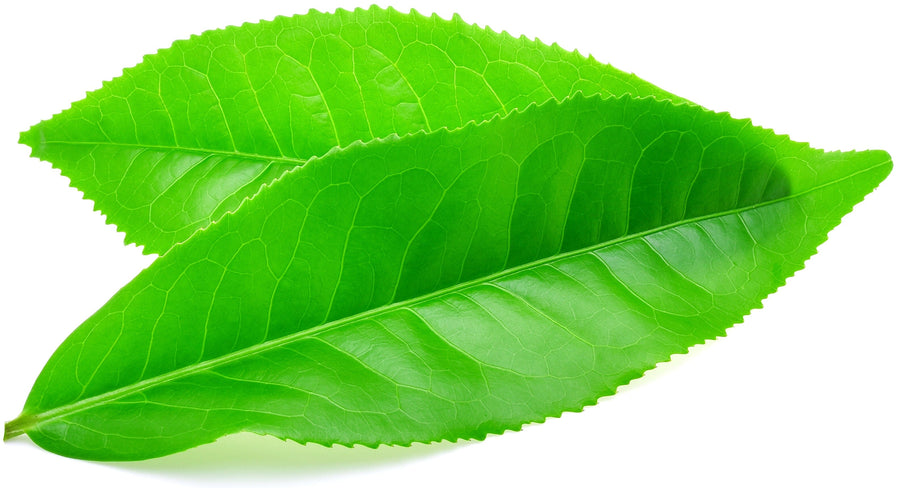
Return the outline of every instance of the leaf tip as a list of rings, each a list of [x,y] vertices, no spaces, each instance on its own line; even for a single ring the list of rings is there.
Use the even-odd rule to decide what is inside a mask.
[[[36,129],[37,126],[33,126],[25,131],[20,132],[19,136],[18,143],[28,146],[33,149],[35,149],[36,144],[38,136]]]

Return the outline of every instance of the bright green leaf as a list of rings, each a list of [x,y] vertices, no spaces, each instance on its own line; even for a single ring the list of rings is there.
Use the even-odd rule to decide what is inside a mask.
[[[892,163],[885,152],[825,153],[738,120],[690,105],[643,99],[575,96],[482,124],[350,145],[285,174],[258,195],[161,257],[70,336],[53,355],[37,381],[20,418],[6,425],[8,436],[24,432],[44,448],[68,456],[93,459],[141,459],[176,452],[234,432],[250,431],[303,442],[378,445],[479,437],[583,408],[689,346],[720,336],[801,267],[830,229],[888,174]]]
[[[132,242],[144,245],[144,251],[161,254],[218,218],[288,170],[334,148],[385,136],[464,126],[553,98],[562,99],[575,93],[646,96],[682,100],[636,77],[564,49],[471,26],[457,17],[449,20],[374,8],[325,14],[313,11],[308,14],[207,32],[151,55],[65,111],[23,133],[20,141],[33,147],[33,155],[57,166]]]

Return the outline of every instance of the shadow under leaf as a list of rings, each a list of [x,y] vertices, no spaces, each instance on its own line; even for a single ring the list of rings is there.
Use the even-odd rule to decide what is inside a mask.
[[[327,475],[332,473],[374,468],[381,466],[399,464],[444,453],[465,445],[470,441],[444,442],[432,444],[414,444],[410,447],[394,446],[381,446],[376,449],[359,446],[350,448],[342,446],[327,447],[314,444],[303,445],[269,436],[262,436],[250,433],[241,433],[224,437],[216,442],[164,457],[137,462],[106,464],[122,469],[169,476],[183,477],[202,476],[207,479],[210,474],[230,478],[243,475],[257,477],[292,475]]]

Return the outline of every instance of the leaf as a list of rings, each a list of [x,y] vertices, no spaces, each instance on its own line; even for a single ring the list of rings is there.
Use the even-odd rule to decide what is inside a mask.
[[[385,136],[459,127],[554,98],[562,99],[574,93],[647,96],[682,100],[636,77],[559,47],[471,26],[456,16],[451,21],[372,6],[369,10],[319,12],[206,32],[148,57],[65,111],[23,133],[20,141],[34,148],[32,155],[52,163],[126,235],[126,241],[144,245],[144,251],[161,254],[217,219],[287,171],[334,148]]]
[[[173,453],[243,430],[304,442],[375,445],[477,438],[580,409],[690,346],[722,335],[802,266],[831,228],[889,173],[892,163],[884,151],[825,153],[741,121],[691,105],[643,99],[576,96],[477,125],[354,144],[290,171],[237,209],[162,256],[72,334],[55,353],[36,382],[20,417],[7,425],[7,436],[25,432],[43,448],[71,457],[107,460],[141,459]]]

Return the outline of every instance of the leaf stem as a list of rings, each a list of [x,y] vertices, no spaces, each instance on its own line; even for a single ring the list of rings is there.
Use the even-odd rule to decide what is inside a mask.
[[[21,416],[6,423],[4,429],[3,442],[23,434],[30,428],[35,425],[35,417],[31,415]]]

